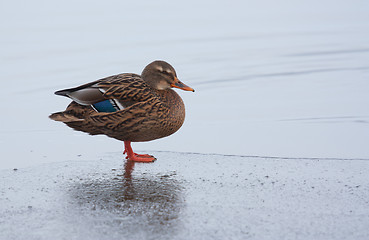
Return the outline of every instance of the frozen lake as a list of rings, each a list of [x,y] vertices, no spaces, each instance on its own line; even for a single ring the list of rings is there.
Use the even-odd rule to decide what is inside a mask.
[[[367,174],[369,167],[368,161],[320,160],[303,159],[299,160],[243,157],[225,157],[221,155],[186,154],[155,152],[159,160],[153,164],[136,163],[135,166],[124,165],[120,159],[121,154],[104,154],[99,160],[87,161],[74,161],[40,165],[35,167],[0,172],[0,239],[8,240],[19,239],[86,239],[107,240],[130,239],[210,239],[310,239],[315,240],[338,239],[368,239],[369,235],[369,184]]]
[[[20,176],[34,178],[39,170],[41,180],[45,178],[44,171],[68,177],[68,169],[64,172],[56,167],[70,164],[76,168],[70,174],[76,176],[80,167],[83,174],[91,174],[91,168],[105,159],[108,168],[122,169],[123,157],[120,161],[123,146],[121,142],[102,136],[93,137],[71,130],[62,124],[48,120],[49,113],[63,110],[70,100],[53,95],[54,90],[71,87],[123,72],[140,73],[145,65],[156,59],[165,60],[174,66],[180,80],[194,88],[196,92],[179,92],[186,105],[186,122],[176,135],[150,142],[133,144],[134,150],[156,153],[161,150],[159,161],[143,168],[153,168],[147,173],[152,177],[178,170],[176,180],[196,185],[202,183],[191,178],[184,168],[196,168],[198,159],[192,154],[185,154],[186,167],[178,164],[184,153],[218,154],[217,161],[225,166],[233,154],[238,159],[228,171],[242,170],[249,172],[249,164],[260,164],[268,171],[274,171],[274,164],[290,167],[286,159],[299,166],[309,160],[312,165],[309,169],[299,168],[303,176],[317,184],[325,183],[313,180],[316,172],[321,173],[319,161],[327,161],[333,168],[323,167],[333,179],[339,169],[347,169],[345,176],[336,176],[342,181],[354,178],[357,185],[368,187],[368,180],[355,175],[357,166],[367,169],[369,158],[369,1],[291,1],[160,1],[77,1],[51,2],[37,0],[33,1],[9,1],[0,3],[1,57],[0,80],[2,84],[1,104],[0,145],[2,155],[0,175],[2,183],[0,224],[8,220],[2,216],[13,206],[21,212],[28,202],[19,199],[12,205],[10,187],[23,185],[12,174],[13,168],[19,169]],[[342,227],[345,220],[355,218],[354,223],[359,222],[357,239],[368,239],[368,213],[356,209],[369,207],[364,200],[341,222],[334,222],[330,231]],[[255,233],[255,239],[262,239],[263,222],[268,213],[255,200],[252,214],[260,216],[260,226],[249,221],[249,233]],[[342,194],[347,201],[337,202],[337,208],[350,203],[350,192],[344,191],[344,184],[332,183],[335,190],[329,194]],[[339,215],[335,208],[328,208],[324,221],[329,221]],[[349,228],[340,235],[318,235],[328,239],[339,239],[350,234]],[[360,188],[355,199],[368,199],[368,188]],[[295,239],[316,239],[313,234],[302,234],[298,230]],[[26,215],[17,213],[11,224],[21,224]],[[306,222],[298,222],[298,226],[312,222],[318,215],[308,214]],[[173,166],[159,171],[157,167],[170,162],[168,158],[173,159]],[[65,191],[68,184],[62,181],[59,185],[48,185]],[[335,195],[317,199],[329,205]],[[309,233],[324,231],[310,224]],[[316,206],[314,195],[306,194],[314,199],[303,206]],[[293,188],[287,188],[291,191],[284,200],[294,199]],[[181,196],[185,202],[187,196],[198,196],[195,191]],[[235,229],[235,238],[243,239],[244,235]],[[192,205],[183,205],[186,211],[193,211]],[[51,193],[45,197],[53,199],[59,196]],[[29,179],[31,189],[38,182]],[[297,205],[288,210],[291,216]],[[58,205],[54,209],[64,209],[65,205]],[[183,218],[191,222],[184,226],[190,227],[192,218]],[[274,198],[275,191],[265,197]],[[35,197],[42,202],[45,195]],[[217,179],[217,175],[210,175],[209,179]],[[268,228],[274,234],[279,229]],[[178,238],[187,231],[178,232]],[[217,173],[218,167],[210,164]],[[273,164],[264,159],[274,159]],[[49,228],[49,234],[57,230]],[[287,225],[294,223],[285,219]],[[80,211],[74,204],[73,210]]]

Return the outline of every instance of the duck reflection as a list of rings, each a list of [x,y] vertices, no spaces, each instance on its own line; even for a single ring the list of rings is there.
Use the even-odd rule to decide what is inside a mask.
[[[83,207],[95,212],[97,211],[101,214],[112,214],[115,219],[114,223],[124,226],[133,226],[142,228],[151,229],[149,232],[156,231],[167,232],[171,229],[175,229],[179,222],[179,214],[184,205],[182,194],[183,189],[181,181],[177,180],[175,174],[154,175],[148,174],[133,174],[135,163],[131,161],[127,161],[121,173],[116,171],[111,174],[96,179],[83,182],[73,186],[72,193],[74,201]]]

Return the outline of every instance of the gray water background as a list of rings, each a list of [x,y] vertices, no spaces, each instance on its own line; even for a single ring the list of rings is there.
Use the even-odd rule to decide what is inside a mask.
[[[108,76],[124,72],[140,73],[147,63],[157,59],[166,60],[176,68],[179,77],[183,82],[196,89],[195,93],[178,91],[185,101],[187,114],[185,123],[179,132],[167,138],[147,143],[138,143],[133,146],[136,151],[167,151],[213,153],[258,156],[350,158],[369,158],[369,124],[369,3],[365,1],[213,1],[46,1],[37,0],[33,1],[4,1],[0,3],[1,57],[0,79],[2,87],[0,110],[1,115],[0,142],[2,157],[0,168],[12,168],[77,159],[86,159],[108,153],[122,151],[123,147],[121,142],[103,136],[91,137],[83,133],[75,132],[62,124],[48,120],[49,113],[64,110],[70,100],[53,95],[54,90],[76,86]]]

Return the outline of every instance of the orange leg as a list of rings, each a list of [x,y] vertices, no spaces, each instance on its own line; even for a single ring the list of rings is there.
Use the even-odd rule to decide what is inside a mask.
[[[125,150],[124,150],[123,154],[127,153],[127,155],[126,159],[131,161],[138,162],[152,162],[156,160],[156,158],[151,155],[145,154],[138,154],[133,152],[131,145],[131,141],[124,141]]]

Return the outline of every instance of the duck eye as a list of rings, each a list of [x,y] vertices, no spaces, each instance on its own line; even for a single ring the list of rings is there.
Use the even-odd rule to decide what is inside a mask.
[[[168,69],[168,68],[166,69],[161,66],[159,66],[157,67],[157,71],[158,71],[162,74],[172,77],[173,77],[173,73],[172,70]]]
[[[162,70],[164,71],[159,71],[162,73],[169,76],[172,76],[172,72],[169,70]]]

